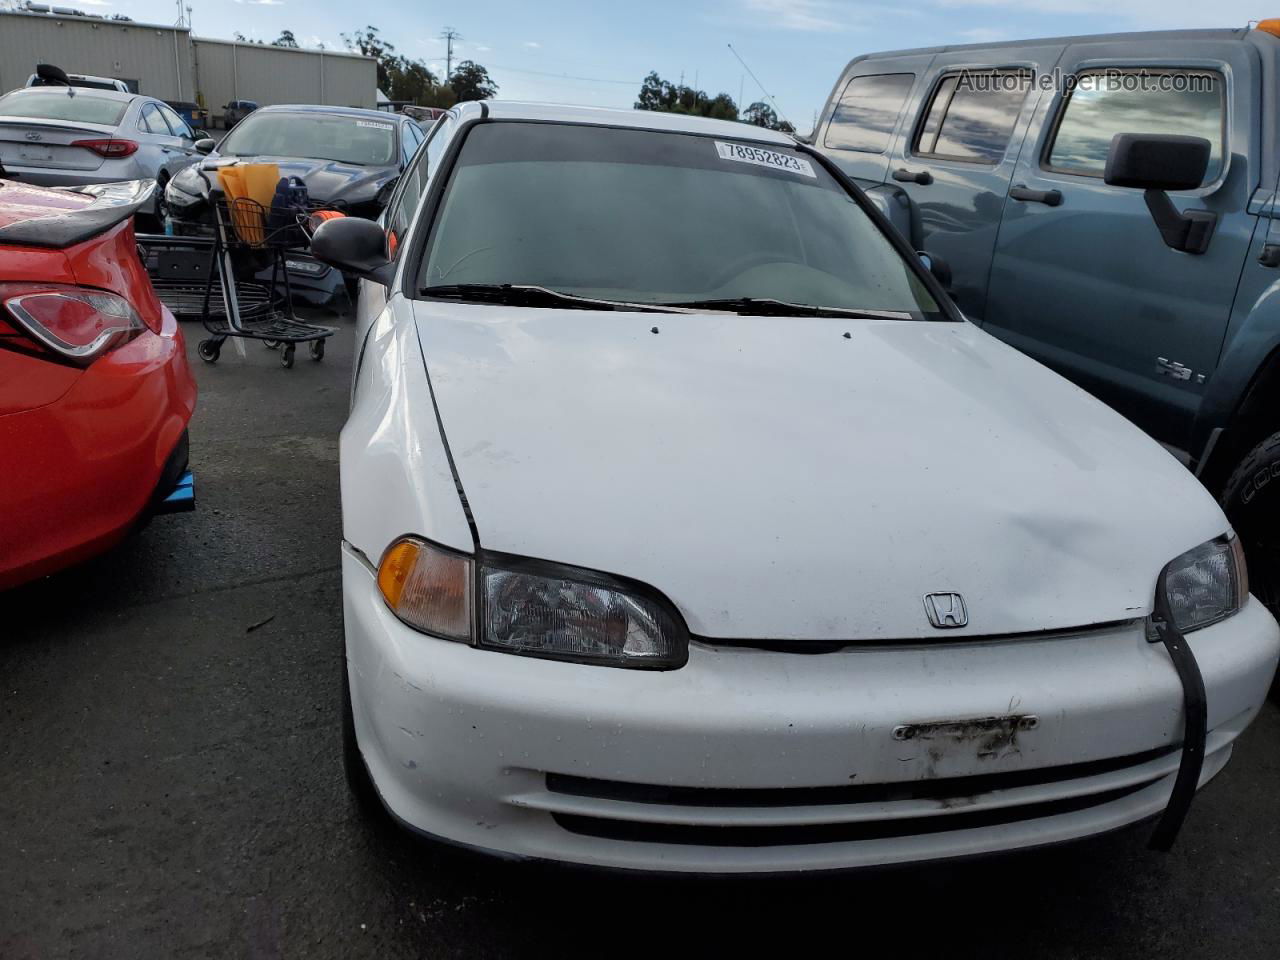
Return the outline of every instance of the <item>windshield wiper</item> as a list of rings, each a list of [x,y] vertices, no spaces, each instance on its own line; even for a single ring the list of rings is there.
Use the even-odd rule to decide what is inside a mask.
[[[554,306],[568,309],[634,311],[671,313],[676,311],[664,305],[634,303],[584,297],[536,285],[506,284],[461,283],[422,287],[420,293],[425,296],[459,300],[465,302],[486,303],[530,307]]]
[[[690,309],[722,310],[744,315],[771,316],[853,317],[863,319],[890,319],[909,320],[913,318],[911,313],[904,311],[887,311],[868,309],[857,309],[797,303],[768,298],[739,297],[672,302],[664,302],[663,306]]]

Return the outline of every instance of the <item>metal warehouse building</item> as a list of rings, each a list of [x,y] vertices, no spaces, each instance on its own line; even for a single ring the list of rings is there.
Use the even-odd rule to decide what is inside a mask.
[[[230,99],[249,99],[264,105],[276,103],[307,103],[375,107],[376,92],[376,61],[352,53],[275,47],[191,36],[187,27],[107,20],[95,17],[20,11],[0,11],[0,92],[23,86],[39,61],[56,64],[68,72],[122,78],[136,91],[167,100],[200,102],[215,116]]]

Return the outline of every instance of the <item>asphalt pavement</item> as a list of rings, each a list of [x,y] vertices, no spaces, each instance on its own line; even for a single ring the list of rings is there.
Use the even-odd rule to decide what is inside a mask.
[[[650,878],[504,863],[444,849],[363,817],[345,790],[340,761],[339,682],[342,644],[339,563],[338,435],[346,410],[352,334],[345,321],[321,364],[300,353],[292,371],[259,344],[227,345],[216,367],[196,359],[199,325],[187,325],[188,350],[202,390],[191,434],[198,512],[156,519],[144,532],[95,562],[0,598],[0,958],[677,956],[711,953],[976,957],[1275,958],[1280,952],[1280,710],[1273,700],[1240,742],[1229,768],[1200,795],[1173,853],[1148,852],[1145,831],[1131,831],[1057,849],[977,862],[832,876],[754,880]]]

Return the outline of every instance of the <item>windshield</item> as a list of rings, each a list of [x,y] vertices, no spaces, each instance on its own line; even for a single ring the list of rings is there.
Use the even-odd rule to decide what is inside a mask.
[[[422,288],[474,284],[531,285],[577,296],[633,302],[716,306],[734,311],[736,301],[761,300],[926,318],[943,318],[942,311],[904,260],[853,199],[816,161],[784,145],[767,147],[693,135],[563,124],[496,122],[473,127],[461,152],[433,231],[420,278]]]
[[[64,88],[58,88],[57,92],[15,92],[0,98],[0,115],[18,117],[59,120],[117,126],[127,107],[128,101],[106,98],[82,92],[69,95]]]
[[[340,115],[262,111],[250,114],[227,135],[218,149],[219,155],[244,157],[257,156],[295,157],[328,160],[362,166],[389,165],[396,153],[394,123]]]

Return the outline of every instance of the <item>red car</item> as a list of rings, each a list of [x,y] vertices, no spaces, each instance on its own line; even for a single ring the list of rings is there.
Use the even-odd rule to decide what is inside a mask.
[[[83,193],[44,189],[0,179],[0,590],[40,577],[110,548],[152,513],[193,508],[193,487],[187,467],[187,428],[196,401],[196,387],[186,360],[184,338],[171,313],[159,302],[138,254],[131,215],[151,199],[151,181],[86,188]]]

